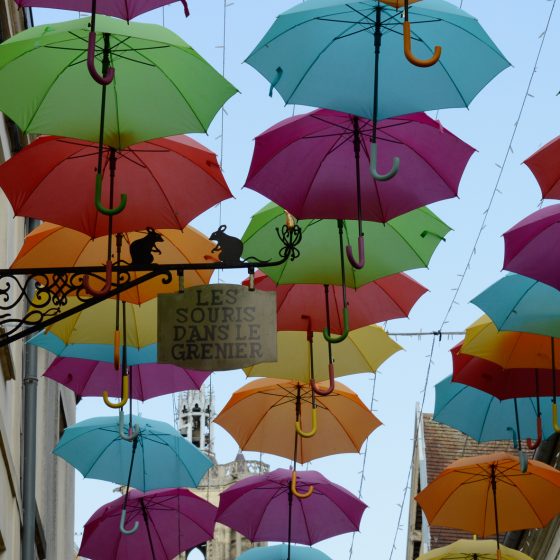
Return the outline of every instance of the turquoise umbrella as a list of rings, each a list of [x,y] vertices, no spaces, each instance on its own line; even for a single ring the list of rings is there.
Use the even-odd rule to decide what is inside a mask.
[[[212,465],[210,459],[184,438],[180,433],[167,423],[135,416],[123,416],[121,411],[120,417],[96,417],[80,422],[65,429],[62,437],[53,452],[72,465],[86,477],[134,487],[143,491],[164,488],[187,487],[197,487],[201,479]],[[125,434],[124,424],[134,425],[134,429]]]
[[[279,545],[253,548],[245,552],[238,557],[238,560],[286,560],[288,557],[288,545],[283,544]],[[290,546],[290,560],[330,560],[330,557],[318,550],[309,547],[299,546]]]

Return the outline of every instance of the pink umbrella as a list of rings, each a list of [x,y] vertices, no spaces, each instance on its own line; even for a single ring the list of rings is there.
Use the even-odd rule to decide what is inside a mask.
[[[45,372],[45,376],[64,385],[81,397],[90,396],[100,396],[106,391],[108,396],[120,398],[122,377],[120,371],[115,370],[113,363],[76,358],[63,358],[56,358]],[[144,401],[157,396],[187,390],[198,390],[211,372],[186,369],[172,364],[147,363],[129,366],[129,391],[132,398]]]
[[[135,490],[99,508],[86,523],[79,556],[93,560],[103,560],[121,558],[128,558],[136,560],[165,560],[174,558],[184,551],[189,550],[213,538],[216,510],[215,506],[186,489],[172,488],[173,489],[156,490],[145,493]],[[129,516],[126,523],[135,528],[133,536],[129,528],[123,531],[125,514]]]
[[[345,533],[359,530],[360,521],[366,505],[343,487],[331,482],[318,472],[312,470],[299,472],[286,469],[277,469],[268,473],[249,477],[233,485],[228,489],[221,493],[216,521],[225,524],[253,541],[283,541],[311,545],[326,538]]]
[[[541,209],[531,214],[507,231],[504,235],[505,246],[504,269],[529,277],[547,284],[560,290],[560,245],[558,241],[560,237],[560,205],[553,205]]]
[[[349,249],[349,259],[355,267],[363,261],[361,220],[384,222],[427,204],[456,196],[463,171],[474,149],[423,113],[416,113],[383,120],[377,124],[377,143],[379,154],[379,167],[390,168],[394,157],[400,158],[400,172],[388,180],[378,181],[370,173],[370,149],[373,126],[372,121],[323,108],[307,114],[295,116],[282,121],[258,136],[255,141],[255,150],[245,186],[255,190],[278,204],[300,219],[310,218],[359,219],[360,263],[355,262]]]

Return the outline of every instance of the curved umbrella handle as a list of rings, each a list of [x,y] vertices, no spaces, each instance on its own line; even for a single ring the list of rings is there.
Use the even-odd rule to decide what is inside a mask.
[[[129,397],[129,382],[128,375],[124,375],[122,378],[122,398],[118,403],[113,403],[109,400],[109,396],[107,391],[103,391],[103,400],[106,406],[113,409],[122,409],[128,401]]]
[[[130,529],[126,529],[125,526],[126,509],[123,508],[121,512],[120,522],[119,529],[121,533],[126,535],[130,535],[134,533],[138,530],[139,526],[139,522],[135,521],[132,528]]]
[[[96,296],[100,296],[104,295],[108,293],[111,287],[112,277],[112,261],[108,260],[105,265],[105,272],[106,276],[105,283],[102,288],[98,290],[91,287],[89,280],[89,275],[85,274],[82,279],[82,284],[84,288],[89,295]]]
[[[560,426],[558,423],[558,414],[557,403],[553,401],[552,406],[552,419],[553,427],[556,433],[560,433]]]
[[[343,310],[343,323],[344,327],[343,332],[340,336],[332,336],[326,328],[323,331],[323,336],[325,340],[333,344],[339,343],[345,340],[349,333],[349,323],[348,308],[345,307]]]
[[[370,161],[370,173],[373,178],[379,181],[385,181],[389,180],[394,177],[397,173],[399,169],[400,163],[400,157],[394,157],[392,167],[390,171],[384,174],[379,173],[377,170],[377,146],[376,142],[371,142]]]
[[[277,67],[276,70],[276,74],[272,81],[271,80],[269,91],[269,97],[272,97],[273,93],[273,90],[281,79],[283,73],[283,69],[281,67]]]
[[[138,436],[140,432],[140,428],[139,428],[138,424],[135,424],[132,430],[126,430],[130,433],[126,433],[124,429],[124,414],[121,407],[119,410],[119,434],[121,438],[127,441],[134,441]]]
[[[526,443],[528,448],[532,450],[534,450],[538,448],[542,441],[542,417],[538,415],[537,420],[537,438],[535,442],[533,442],[531,438],[526,438]]]
[[[514,449],[518,450],[518,454],[520,465],[520,469],[521,473],[527,473],[528,463],[527,457],[518,444],[518,438],[517,433],[515,429],[511,427],[507,427],[507,430],[512,432],[512,438]]]
[[[183,5],[185,17],[189,17],[190,14],[187,2],[185,1],[187,0],[181,0],[182,5]]]
[[[95,31],[90,31],[88,39],[87,62],[87,67],[91,76],[98,84],[106,86],[110,84],[114,78],[114,68],[110,67],[107,69],[106,76],[103,76],[98,73],[95,67],[95,50],[96,36]]]
[[[296,421],[295,426],[296,431],[301,437],[305,438],[309,438],[313,437],[316,433],[317,429],[317,417],[316,408],[312,408],[311,414],[312,420],[312,424],[311,431],[307,432],[302,431],[300,419]]]
[[[121,197],[120,202],[118,206],[113,208],[108,208],[103,205],[101,201],[102,183],[102,176],[99,172],[96,176],[95,197],[95,205],[97,210],[101,213],[108,216],[113,216],[118,214],[123,211],[126,206],[127,200],[127,195],[121,192]]]
[[[356,269],[362,269],[365,264],[365,257],[364,236],[362,233],[358,238],[358,262],[354,258],[353,253],[351,245],[346,245],[346,253],[348,260],[352,266]]]
[[[333,362],[329,363],[329,387],[326,389],[321,389],[318,385],[315,379],[311,379],[310,382],[313,392],[319,395],[324,396],[328,396],[333,392],[335,387],[335,382],[334,365]]]
[[[305,499],[311,496],[314,490],[314,486],[309,484],[308,490],[304,493],[300,493],[297,489],[296,485],[297,479],[296,471],[294,469],[292,472],[290,489],[292,494],[301,499]]]
[[[120,368],[120,331],[116,328],[114,335],[114,366],[115,370],[119,370]]]
[[[412,53],[411,42],[411,36],[410,21],[403,21],[403,43],[405,56],[409,62],[418,67],[429,67],[435,65],[439,61],[442,51],[441,46],[435,46],[434,53],[431,58],[423,60],[418,58]]]

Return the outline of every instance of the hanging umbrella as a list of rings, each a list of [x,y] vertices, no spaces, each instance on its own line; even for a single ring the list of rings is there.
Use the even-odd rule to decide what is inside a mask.
[[[560,137],[556,137],[524,161],[535,177],[541,189],[543,198],[552,199],[556,199],[560,198],[560,175],[557,164],[560,157]]]
[[[96,396],[100,397],[105,390],[110,397],[119,397],[121,393],[121,376],[112,363],[76,358],[62,358],[58,357],[45,371],[44,376],[58,382],[72,390],[78,397]],[[172,364],[144,364],[133,365],[128,369],[130,380],[130,398],[144,401],[161,395],[190,390],[199,390],[211,372],[186,369]]]
[[[318,472],[311,470],[297,473],[296,482],[298,492],[306,491],[312,486],[314,491],[306,499],[298,498],[291,492],[292,478],[292,471],[288,469],[277,469],[267,473],[249,477],[234,484],[220,494],[220,500],[216,520],[242,534],[252,541],[284,541],[310,545],[330,537],[359,530],[360,520],[367,506],[343,487],[331,482]]]
[[[80,557],[89,558],[93,560],[105,560],[109,558],[133,558],[137,560],[171,559],[176,557],[182,552],[193,548],[213,538],[215,519],[217,508],[205,500],[184,488],[171,488],[143,493],[132,489],[128,494],[100,507],[88,520],[84,526],[84,532],[79,552]],[[126,514],[126,524],[138,527],[132,539],[119,531],[119,517],[124,527],[124,510]]]
[[[496,549],[496,545],[495,541],[489,540],[465,539],[460,539],[444,547],[435,548],[428,552],[418,556],[417,560],[520,560],[532,560],[529,556],[517,550],[509,548],[501,544],[500,547],[500,556],[498,557]]]
[[[129,485],[143,491],[162,488],[189,487],[196,487],[212,464],[209,458],[183,437],[180,433],[167,423],[136,416],[120,416],[118,417],[94,417],[66,428],[53,453],[62,458],[82,473],[84,477],[104,480],[118,484],[126,484],[131,472]],[[125,424],[134,425],[133,437],[128,436],[123,432]]]
[[[309,547],[297,546],[290,546],[284,544],[271,546],[257,547],[248,550],[237,557],[237,560],[285,560],[288,556],[288,550],[290,548],[291,560],[330,560],[330,557],[318,550]]]
[[[109,199],[110,190],[118,201],[122,195],[128,194],[127,205],[122,212],[112,217],[112,232],[142,231],[145,227],[182,229],[199,214],[232,195],[221,172],[215,154],[200,143],[185,136],[174,136],[142,142],[119,150],[104,145],[102,154],[103,188],[102,205],[112,206]],[[108,235],[109,217],[97,211],[93,204],[98,148],[95,143],[69,138],[46,136],[37,139],[0,166],[0,185],[18,216],[30,216],[81,231],[91,237]]]
[[[327,396],[317,395],[316,400],[317,405],[315,427],[320,426],[313,437],[301,438],[293,428],[295,421],[308,430],[312,413],[312,400],[314,393],[309,385],[291,381],[272,379],[260,379],[251,382],[235,392],[214,421],[228,431],[243,450],[270,453],[291,459],[296,455],[297,462],[302,463],[333,454],[352,452],[358,452],[368,435],[381,424],[355,393],[341,383],[336,383],[334,391]]]
[[[444,471],[414,498],[420,505],[430,524],[461,529],[481,536],[496,535],[497,549],[501,549],[498,538],[500,531],[510,531],[544,526],[560,512],[560,471],[542,462],[530,460],[527,473],[519,473],[519,463],[516,457],[504,452],[460,459],[451,463]]]
[[[85,234],[55,224],[43,223],[26,236],[23,246],[13,262],[11,268],[32,268],[97,266],[102,264],[106,259],[108,236],[92,239]],[[144,232],[131,232],[122,234],[122,247],[119,260],[130,263],[143,264],[142,259],[146,257],[152,258],[154,264],[199,263],[210,253],[214,245],[207,237],[188,225],[184,230],[162,229],[154,232],[160,237]],[[160,293],[175,293],[179,291],[179,281],[175,273],[168,283],[163,283],[161,278],[155,278],[140,284],[119,294],[120,299],[129,303],[140,304],[154,298]],[[210,281],[213,270],[190,270],[183,273],[184,287],[206,284]],[[88,278],[89,284],[95,290],[107,283],[107,277],[102,274],[97,278]],[[127,273],[131,280],[141,277],[143,273],[131,271]],[[113,273],[109,278],[115,286],[117,281],[117,273]],[[46,276],[40,275],[39,282]]]

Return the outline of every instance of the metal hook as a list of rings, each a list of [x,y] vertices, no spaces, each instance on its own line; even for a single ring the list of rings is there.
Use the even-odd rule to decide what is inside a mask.
[[[317,430],[317,417],[316,408],[312,408],[311,413],[312,422],[311,426],[311,430],[308,432],[303,432],[300,419],[296,421],[295,426],[296,431],[301,437],[305,438],[309,438],[314,436]]]
[[[389,180],[394,177],[397,173],[399,169],[400,163],[400,157],[393,157],[393,161],[391,170],[384,174],[380,174],[377,170],[377,145],[376,141],[371,143],[370,160],[370,173],[375,180],[381,181],[385,181]]]
[[[87,58],[87,68],[92,78],[99,84],[105,86],[110,84],[114,78],[114,68],[110,67],[108,68],[105,76],[100,75],[95,68],[95,54],[96,34],[93,30],[89,32]]]
[[[139,526],[139,522],[135,521],[132,528],[130,529],[126,529],[124,525],[125,525],[126,510],[124,507],[121,512],[120,523],[119,528],[120,532],[126,535],[130,535],[134,533],[138,530]]]
[[[358,254],[359,258],[357,262],[354,258],[353,251],[351,245],[346,245],[346,254],[349,261],[353,268],[358,269],[362,269],[365,264],[365,248],[364,237],[363,233],[358,236]]]
[[[103,391],[103,400],[106,405],[107,406],[113,409],[122,409],[128,401],[129,397],[129,380],[128,375],[122,375],[122,396],[121,400],[117,403],[113,403],[109,400],[109,396],[107,391]]]
[[[113,216],[118,214],[123,211],[126,206],[127,200],[127,196],[125,193],[121,193],[121,198],[120,202],[118,206],[113,208],[108,208],[103,205],[101,200],[102,186],[102,180],[103,178],[101,173],[96,174],[95,199],[95,205],[97,210],[101,213],[108,216]]]
[[[331,362],[328,367],[329,371],[329,387],[326,389],[321,389],[318,385],[315,379],[311,379],[310,382],[313,391],[317,394],[323,396],[328,396],[334,391],[335,387],[335,381],[334,364]]]
[[[349,333],[349,321],[348,308],[344,306],[343,311],[343,331],[341,335],[337,337],[338,336],[332,336],[326,327],[323,331],[323,336],[325,340],[333,344],[339,343],[345,340]]]
[[[133,430],[128,429],[128,435],[124,430],[124,413],[121,407],[119,410],[119,434],[121,438],[127,441],[134,441],[138,436],[140,432],[140,427],[136,423],[132,429]]]
[[[292,469],[291,482],[290,489],[292,494],[301,499],[305,499],[311,496],[314,490],[314,486],[309,484],[308,490],[304,493],[300,493],[297,489],[296,485],[297,479],[296,471]]]

